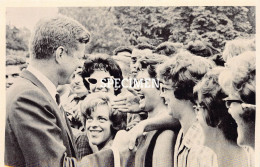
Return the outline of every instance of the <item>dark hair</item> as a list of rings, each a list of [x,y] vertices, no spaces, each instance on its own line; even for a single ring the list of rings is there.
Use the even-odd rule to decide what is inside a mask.
[[[148,73],[150,78],[157,80],[155,81],[158,82],[158,80],[156,70],[156,65],[148,65],[147,70]],[[160,89],[160,85],[159,87],[155,87],[158,89]]]
[[[143,50],[147,49],[154,50],[155,50],[155,47],[153,45],[147,44],[137,44],[139,45],[135,46],[136,49]]]
[[[193,54],[204,57],[209,57],[215,54],[220,53],[220,51],[215,48],[209,43],[205,41],[195,40],[197,41],[191,41],[187,44],[186,49],[192,53]]]
[[[57,48],[61,46],[65,47],[67,53],[71,53],[72,49],[77,49],[79,43],[88,43],[90,39],[90,33],[78,22],[77,21],[67,17],[63,16],[57,16],[57,17],[46,19],[41,20],[36,26],[35,30],[32,36],[30,43],[30,50],[33,57],[33,58],[38,59],[50,59]]]
[[[114,59],[112,59],[109,55],[103,54],[98,54],[96,55],[90,56],[89,59],[84,62],[84,64],[82,74],[83,82],[85,86],[88,90],[90,89],[89,84],[84,78],[89,77],[93,74],[95,70],[101,70],[109,72],[110,75],[120,80],[120,84],[123,78],[121,69]],[[122,86],[120,85],[118,89],[115,89],[115,95],[117,95],[121,92]],[[114,86],[115,88],[115,85]]]
[[[227,96],[224,92],[219,84],[218,79],[219,74],[226,68],[222,67],[216,67],[205,74],[205,75],[202,79],[194,88],[194,97],[198,100],[199,104],[205,107],[204,113],[204,117],[206,121],[207,124],[212,127],[216,127],[220,129],[223,133],[226,139],[236,142],[238,134],[237,133],[237,125],[235,121],[229,113],[227,108],[223,99],[227,97]]]
[[[171,80],[174,84],[175,85],[171,85],[175,88],[174,90],[174,94],[177,99],[184,100],[188,100],[195,104],[193,94],[193,88],[198,81],[205,75],[207,71],[215,66],[214,62],[202,57],[196,56],[186,51],[184,51],[179,53],[174,57],[169,59],[169,61],[159,66],[158,70],[159,72],[160,78],[161,78],[166,81]]]
[[[131,54],[132,54],[132,48],[131,48],[127,46],[121,46],[117,47],[113,52],[113,55],[116,55],[121,52],[127,52]]]
[[[126,122],[127,114],[116,110],[112,110],[110,103],[111,102],[111,98],[107,93],[99,92],[94,94],[89,94],[81,103],[81,112],[83,125],[86,126],[86,120],[87,116],[89,116],[95,111],[97,106],[106,105],[108,105],[109,109],[109,120],[112,122],[111,131],[114,137],[117,131],[121,130],[126,129]]]
[[[179,49],[180,49],[184,46],[180,43],[164,42],[160,44],[159,44],[156,48],[154,52],[154,53],[161,54],[168,56],[170,56],[177,53]]]

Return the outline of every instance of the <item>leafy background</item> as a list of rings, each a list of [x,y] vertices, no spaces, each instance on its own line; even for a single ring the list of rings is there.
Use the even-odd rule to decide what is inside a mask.
[[[237,37],[244,37],[255,36],[256,31],[255,20],[255,7],[249,6],[223,6],[219,7],[211,6],[202,7],[195,6],[191,7],[90,7],[73,7],[59,8],[58,12],[64,15],[74,18],[84,25],[91,33],[91,41],[86,50],[87,54],[98,53],[104,53],[111,54],[116,47],[123,45],[130,45],[134,46],[140,44],[150,44],[156,46],[161,43],[167,41],[183,43],[185,45],[192,41],[199,40],[208,42],[216,48],[222,51],[227,40],[231,40]],[[28,48],[28,43],[31,31],[26,28],[20,28],[10,25],[6,25],[6,64],[17,64],[24,63],[25,59],[29,57]]]

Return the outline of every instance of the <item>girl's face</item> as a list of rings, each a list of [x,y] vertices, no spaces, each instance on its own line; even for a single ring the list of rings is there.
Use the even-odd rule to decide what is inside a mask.
[[[174,88],[172,87],[173,83],[172,81],[164,81],[164,82],[160,84],[160,90],[161,88],[160,95],[163,99],[164,98],[165,103],[168,107],[168,108],[169,116],[170,114],[173,118],[180,119],[182,116],[183,112],[183,108],[185,104],[184,101],[180,100],[176,98],[174,92]]]
[[[147,70],[143,70],[145,71],[139,71],[136,78],[140,81],[142,81],[142,86],[138,87],[135,87],[135,89],[141,100],[140,101],[140,106],[142,106],[144,107],[144,111],[146,111],[148,112],[153,110],[160,101],[162,101],[161,97],[160,96],[160,92],[156,87],[156,86],[152,80],[151,79],[149,75]]]
[[[87,116],[86,123],[86,129],[88,138],[90,142],[94,145],[100,146],[104,147],[108,141],[110,141],[112,138],[111,128],[112,124],[111,120],[109,118],[109,107],[106,105],[100,105],[95,108],[95,109],[91,114],[90,116]]]
[[[96,70],[98,71],[93,71],[95,72],[91,74],[89,78],[86,79],[89,84],[90,91],[91,93],[100,92],[107,92],[113,94],[114,94],[113,79],[113,77],[108,73],[110,72],[102,71]]]

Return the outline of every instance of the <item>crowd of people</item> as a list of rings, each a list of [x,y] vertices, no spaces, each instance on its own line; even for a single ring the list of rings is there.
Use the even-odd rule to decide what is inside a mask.
[[[89,32],[79,22],[64,16],[59,16],[54,18],[44,19],[37,24],[30,43],[31,55],[29,65],[16,79],[12,85],[8,85],[7,93],[5,139],[5,165],[12,166],[81,166],[106,167],[110,166],[163,167],[254,167],[256,92],[256,75],[255,40],[238,38],[231,41],[227,41],[223,52],[216,49],[205,41],[194,41],[184,45],[180,43],[164,42],[155,47],[148,44],[140,44],[136,46],[120,46],[114,50],[113,55],[103,53],[84,55],[85,47],[91,38]]]

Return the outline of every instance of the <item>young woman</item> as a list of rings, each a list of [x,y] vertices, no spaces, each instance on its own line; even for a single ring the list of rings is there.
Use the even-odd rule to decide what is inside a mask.
[[[176,139],[178,131],[168,130],[163,130],[155,130],[144,134],[143,138],[139,142],[136,153],[135,158],[135,167],[146,167],[150,166],[159,167],[173,167],[173,149]],[[148,65],[147,69],[143,69],[137,73],[137,80],[142,81],[140,87],[136,86],[135,89],[140,98],[140,106],[142,106],[143,111],[147,112],[148,116],[148,119],[154,118],[159,116],[163,113],[168,112],[167,107],[164,103],[164,99],[160,97],[160,92],[159,83],[157,86],[155,82],[158,82],[155,65]]]
[[[125,129],[126,125],[126,116],[125,114],[112,109],[111,104],[110,104],[112,96],[106,93],[95,93],[87,96],[81,104],[81,111],[83,116],[83,120],[85,128],[85,131],[88,137],[90,143],[97,146],[99,151],[110,147],[114,138],[116,134],[119,130]]]
[[[102,92],[105,93],[109,94],[111,96],[117,96],[122,94],[121,89],[122,91],[122,87],[121,84],[120,84],[116,84],[115,80],[116,80],[120,83],[121,83],[122,79],[123,79],[122,72],[120,67],[109,55],[103,54],[98,54],[96,55],[91,55],[84,63],[82,74],[83,83],[89,92],[88,96],[93,97],[98,93]],[[85,132],[81,134],[80,134],[78,138],[76,139],[76,143],[80,157],[91,153],[97,151],[97,149],[91,146],[92,143],[88,141],[90,140]],[[113,98],[113,102],[117,99]],[[112,103],[111,101],[112,99],[111,98],[109,103]],[[85,123],[84,119],[82,123]],[[91,149],[89,146],[90,143]],[[126,113],[122,114],[126,115]],[[106,86],[103,85],[106,84]],[[125,92],[128,93],[130,92]]]
[[[221,87],[222,87],[229,96],[225,99],[227,107],[229,108],[229,112],[235,120],[238,126],[237,128],[238,134],[237,143],[241,146],[247,151],[249,159],[249,166],[254,166],[254,161],[255,137],[255,133],[256,97],[256,67],[255,52],[251,51],[247,51],[236,57],[231,58],[227,63],[227,70],[221,73],[219,77]]]
[[[229,113],[224,100],[227,96],[221,88],[218,82],[218,77],[221,72],[226,69],[223,67],[216,67],[205,74],[201,81],[194,87],[194,95],[197,104],[194,108],[196,112],[198,120],[203,130],[205,139],[202,146],[197,146],[191,149],[190,154],[195,156],[198,158],[192,158],[193,162],[191,162],[194,166],[199,167],[247,167],[247,161],[246,152],[242,148],[238,146],[236,142],[237,138],[237,126],[235,121]],[[200,161],[201,158],[204,161]],[[202,152],[202,148],[204,151]]]

